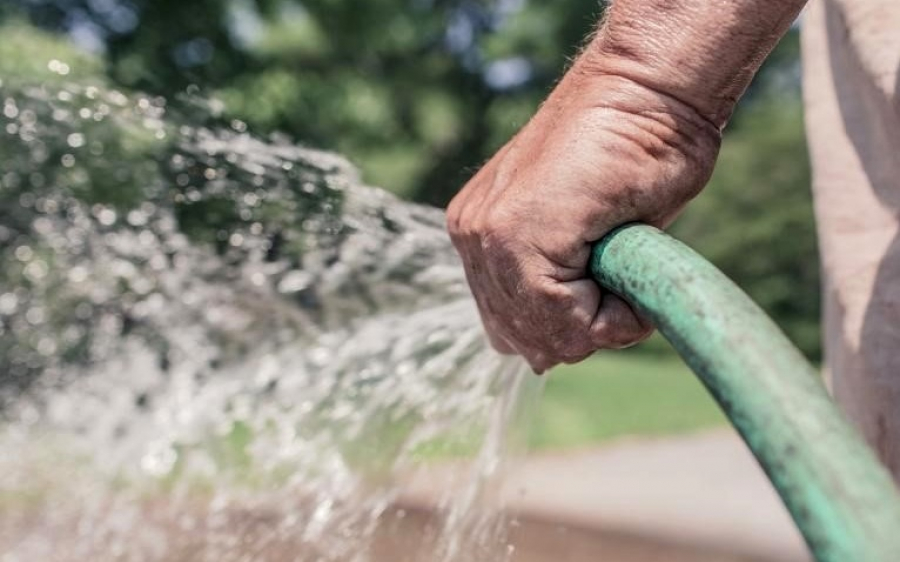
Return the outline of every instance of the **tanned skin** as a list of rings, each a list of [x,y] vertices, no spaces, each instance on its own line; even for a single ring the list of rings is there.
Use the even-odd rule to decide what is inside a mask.
[[[709,180],[719,151],[721,132],[739,99],[761,64],[798,15],[806,0],[615,0],[598,31],[529,123],[487,162],[454,199],[448,209],[448,227],[493,346],[500,352],[521,354],[538,374],[559,363],[578,362],[598,349],[624,347],[648,337],[653,327],[618,297],[602,291],[586,272],[591,245],[616,226],[636,220],[665,228]]]

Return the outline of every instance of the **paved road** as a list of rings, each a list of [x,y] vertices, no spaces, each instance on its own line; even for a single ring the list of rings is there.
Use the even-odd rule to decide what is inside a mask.
[[[714,551],[739,553],[753,559],[787,562],[808,561],[809,557],[801,538],[765,476],[736,434],[728,429],[693,435],[659,439],[626,441],[597,449],[530,456],[507,476],[504,494],[511,509],[531,518],[554,521],[579,527],[647,537]],[[433,475],[415,483],[408,496],[423,502],[435,485]]]

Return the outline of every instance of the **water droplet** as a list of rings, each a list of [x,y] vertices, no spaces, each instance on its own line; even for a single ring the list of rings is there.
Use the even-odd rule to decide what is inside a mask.
[[[36,348],[39,354],[45,357],[48,357],[52,355],[56,352],[57,348],[56,342],[52,338],[48,337],[42,337],[39,341]]]
[[[24,275],[34,282],[40,281],[42,279],[48,274],[48,265],[42,260],[34,260],[27,265],[24,270]]]
[[[0,314],[10,315],[16,312],[18,305],[18,299],[14,293],[5,293],[0,296]]]
[[[75,317],[81,320],[86,320],[90,319],[93,315],[93,309],[89,303],[82,302],[77,305],[75,309]]]
[[[6,99],[4,105],[3,112],[4,116],[10,119],[14,119],[19,116],[19,111],[16,105],[14,100],[10,99]]]
[[[45,312],[43,308],[38,306],[35,306],[28,309],[25,315],[27,321],[31,324],[36,326],[44,322],[45,316]]]
[[[48,63],[47,67],[50,71],[58,74],[64,76],[69,74],[70,70],[69,65],[56,59],[51,59]]]
[[[169,474],[174,467],[178,457],[176,450],[172,447],[171,443],[165,442],[158,442],[150,445],[149,449],[145,455],[141,458],[140,464],[142,469],[148,474],[155,477],[161,477]]]
[[[85,145],[85,138],[83,134],[79,133],[71,133],[67,138],[67,143],[70,147],[75,148],[79,148]]]
[[[37,119],[35,112],[29,109],[21,111],[19,118],[20,122],[24,125],[28,126],[32,126],[36,123]]]
[[[98,221],[105,226],[111,226],[116,222],[117,218],[117,213],[113,210],[108,208],[104,208],[95,214],[98,220]]]
[[[69,281],[76,284],[84,282],[88,277],[88,273],[87,269],[81,266],[75,266],[69,270],[68,275]]]
[[[278,291],[282,293],[292,293],[304,290],[310,285],[313,280],[312,275],[308,272],[300,270],[288,272],[280,281],[277,287]]]
[[[128,212],[127,217],[127,222],[131,225],[137,227],[146,225],[148,221],[148,217],[146,213],[141,210],[134,209]]]
[[[28,262],[33,258],[34,254],[33,250],[29,246],[25,245],[20,245],[22,246],[18,246],[14,252],[15,257],[22,262]]]

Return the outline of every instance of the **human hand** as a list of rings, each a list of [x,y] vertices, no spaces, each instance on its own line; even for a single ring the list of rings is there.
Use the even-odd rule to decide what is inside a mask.
[[[651,325],[617,296],[602,291],[586,272],[592,244],[616,226],[637,220],[663,228],[707,182],[716,158],[720,140],[719,128],[685,103],[625,78],[594,73],[584,64],[576,63],[531,121],[476,174],[450,204],[447,217],[451,238],[463,261],[468,280],[492,344],[500,352],[521,354],[538,374],[559,363],[578,362],[598,349],[623,347],[641,341],[653,331]]]

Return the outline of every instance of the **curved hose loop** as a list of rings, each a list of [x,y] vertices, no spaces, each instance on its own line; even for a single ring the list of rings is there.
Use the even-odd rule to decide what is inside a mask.
[[[604,287],[628,300],[651,319],[703,382],[744,439],[775,486],[818,562],[900,562],[900,498],[890,476],[833,403],[814,369],[759,307],[719,270],[689,248],[655,228],[634,223],[614,230],[594,247],[590,267],[593,276]]]

